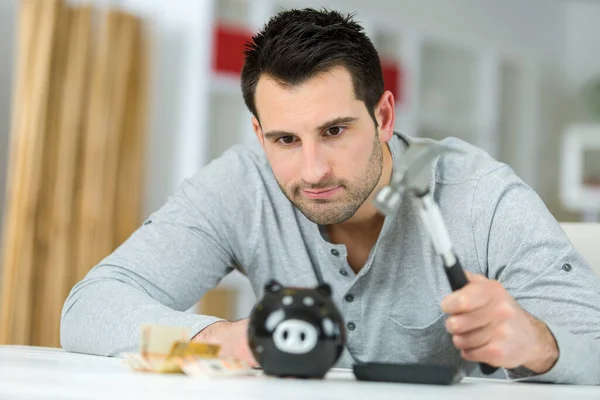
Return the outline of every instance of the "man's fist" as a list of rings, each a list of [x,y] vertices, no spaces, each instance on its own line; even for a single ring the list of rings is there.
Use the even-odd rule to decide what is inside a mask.
[[[558,358],[559,352],[555,339],[545,324],[532,316],[519,306],[513,298],[499,282],[466,272],[469,283],[459,290],[452,293],[442,300],[441,308],[449,316],[446,322],[446,328],[453,336],[453,343],[461,352],[461,356],[467,360],[486,363],[496,367],[511,368],[523,366],[537,373],[543,373],[552,368]]]
[[[249,320],[245,319],[236,322],[220,321],[208,326],[195,336],[193,340],[207,343],[218,344],[221,348],[219,354],[220,357],[233,357],[247,362],[252,366],[256,366],[257,363],[253,356],[248,344],[247,333]]]

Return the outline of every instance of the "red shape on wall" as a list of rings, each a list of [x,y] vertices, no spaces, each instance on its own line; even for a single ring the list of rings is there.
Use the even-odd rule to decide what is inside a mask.
[[[402,69],[400,63],[394,60],[385,59],[381,59],[381,65],[384,81],[384,86],[385,90],[389,90],[393,93],[396,103],[398,104],[402,103],[403,97],[403,80]]]
[[[252,39],[252,33],[245,29],[239,27],[220,24],[216,28],[214,32],[213,61],[213,68],[216,72],[240,75],[244,62],[244,51],[245,43]]]

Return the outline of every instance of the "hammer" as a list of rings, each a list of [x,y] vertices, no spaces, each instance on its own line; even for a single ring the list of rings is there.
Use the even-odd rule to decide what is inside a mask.
[[[411,142],[404,154],[399,167],[394,170],[390,183],[379,191],[375,196],[374,204],[385,216],[392,216],[397,214],[405,192],[413,194],[417,201],[418,212],[436,252],[442,258],[445,271],[451,287],[454,292],[469,283],[459,260],[453,249],[452,243],[445,223],[438,206],[434,200],[430,188],[431,169],[432,163],[439,155],[450,152],[461,153],[462,151],[441,144],[432,140],[426,140]],[[484,363],[480,363],[480,369],[483,374],[489,375],[495,372],[497,368]]]

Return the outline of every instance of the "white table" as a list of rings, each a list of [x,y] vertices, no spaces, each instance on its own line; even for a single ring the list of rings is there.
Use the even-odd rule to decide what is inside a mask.
[[[356,381],[349,370],[335,370],[330,372],[324,380],[308,380],[280,379],[266,376],[220,379],[196,379],[181,375],[164,375],[133,372],[119,359],[68,353],[58,349],[17,346],[0,346],[0,399],[29,399],[36,398],[51,399],[134,398],[193,399],[198,400],[219,399],[275,399],[279,400],[312,399],[374,400],[379,399],[447,399],[510,400],[539,398],[548,400],[555,399],[600,399],[600,387],[517,383],[486,379],[466,378],[459,384],[448,386],[411,385],[407,384],[364,382]]]

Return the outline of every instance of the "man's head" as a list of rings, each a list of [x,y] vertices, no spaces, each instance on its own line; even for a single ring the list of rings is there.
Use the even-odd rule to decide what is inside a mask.
[[[381,144],[388,141],[393,133],[394,113],[393,95],[384,89],[380,61],[374,46],[351,17],[334,12],[306,9],[282,12],[270,20],[247,47],[245,64],[242,73],[242,89],[245,102],[253,116],[253,127],[264,149],[278,183],[285,195],[313,222],[324,225],[344,222],[353,217],[378,184],[382,173],[384,153]]]

